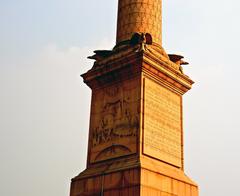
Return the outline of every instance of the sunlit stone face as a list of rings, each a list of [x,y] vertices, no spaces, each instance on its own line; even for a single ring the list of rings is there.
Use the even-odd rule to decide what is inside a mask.
[[[161,36],[162,30],[162,15],[161,8],[162,4],[162,0],[119,0],[118,14],[117,37],[117,43],[121,42],[122,41],[130,39],[133,33],[138,32],[150,33],[151,34],[153,38],[153,42],[157,43],[161,45],[162,41],[162,34]]]

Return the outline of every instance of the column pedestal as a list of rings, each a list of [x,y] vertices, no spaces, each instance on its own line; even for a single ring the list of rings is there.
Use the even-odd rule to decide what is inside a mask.
[[[84,81],[92,90],[92,96],[87,165],[87,169],[72,179],[71,190],[71,196],[165,196],[198,196],[198,186],[189,178],[184,173],[183,138],[182,115],[182,98],[183,94],[190,90],[193,82],[189,77],[182,73],[181,67],[178,63],[171,61],[169,57],[160,46],[155,45],[139,44],[131,45],[127,44],[116,48],[112,51],[96,51],[96,55],[91,58],[97,59],[92,69],[82,75]]]

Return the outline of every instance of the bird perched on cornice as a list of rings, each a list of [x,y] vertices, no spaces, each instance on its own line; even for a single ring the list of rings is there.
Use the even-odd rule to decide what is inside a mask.
[[[172,54],[168,54],[170,60],[176,64],[179,65],[179,69],[181,73],[183,73],[183,69],[181,65],[188,65],[189,63],[185,61],[182,60],[184,57],[180,55]]]
[[[87,57],[90,59],[98,60],[97,61],[109,56],[112,52],[112,50],[97,50],[93,52],[96,53],[92,56]]]
[[[135,45],[140,44],[140,49],[139,47],[138,51],[145,51],[146,49],[146,45],[151,45],[152,43],[152,38],[151,34],[147,33],[134,33],[130,40],[130,45]]]

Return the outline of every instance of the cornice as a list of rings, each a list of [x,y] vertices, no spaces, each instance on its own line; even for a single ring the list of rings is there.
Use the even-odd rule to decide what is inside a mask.
[[[146,50],[139,50],[139,46],[129,47],[125,47],[115,51],[110,55],[100,60],[95,61],[94,66],[86,73],[82,75],[85,83],[92,88],[96,88],[100,82],[101,84],[116,80],[124,80],[136,76],[136,74],[142,73],[157,80],[175,88],[181,95],[191,89],[193,82],[189,77],[180,71],[180,66],[173,62],[164,54],[164,50],[155,46],[150,46],[150,45],[146,47]]]

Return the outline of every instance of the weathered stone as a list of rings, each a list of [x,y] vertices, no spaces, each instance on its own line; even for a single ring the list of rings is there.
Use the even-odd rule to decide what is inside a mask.
[[[180,55],[167,55],[161,45],[161,0],[119,0],[117,43],[112,51],[101,50],[96,52],[90,58],[95,60],[94,66],[86,73],[82,75],[84,81],[92,90],[88,151],[87,168],[72,180],[70,196],[140,196],[198,196],[198,185],[184,174],[184,161],[182,97],[192,87],[193,81],[182,72],[181,64],[186,64]]]

